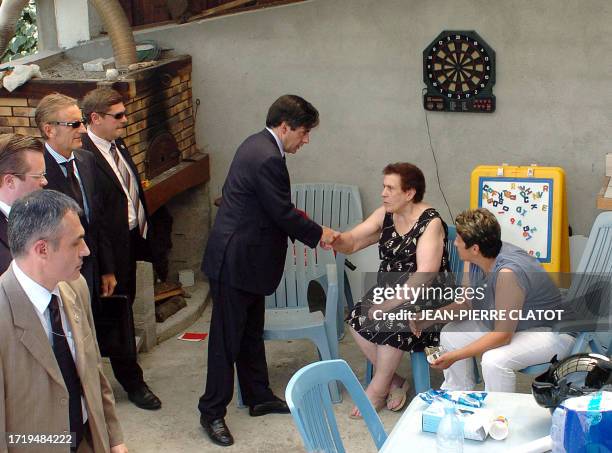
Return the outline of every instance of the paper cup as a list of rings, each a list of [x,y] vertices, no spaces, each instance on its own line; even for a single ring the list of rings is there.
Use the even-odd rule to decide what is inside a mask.
[[[505,439],[508,435],[509,431],[508,426],[508,420],[503,416],[499,416],[495,419],[494,419],[489,430],[489,434],[493,439],[497,440],[501,440]]]

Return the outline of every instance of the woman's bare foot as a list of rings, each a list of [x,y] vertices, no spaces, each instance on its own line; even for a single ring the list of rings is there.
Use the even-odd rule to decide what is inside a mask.
[[[369,385],[365,392],[368,398],[372,404],[376,412],[380,411],[385,405],[386,399],[386,395],[376,394]],[[354,406],[349,415],[350,418],[361,418],[361,414],[357,406]]]

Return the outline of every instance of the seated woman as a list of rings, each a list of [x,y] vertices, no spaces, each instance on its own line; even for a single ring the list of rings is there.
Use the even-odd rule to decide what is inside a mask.
[[[476,383],[472,357],[482,354],[482,371],[486,391],[515,392],[516,371],[531,365],[550,361],[555,354],[560,360],[570,353],[575,339],[570,335],[551,332],[549,321],[538,310],[561,310],[563,302],[559,290],[537,260],[522,249],[511,244],[502,242],[500,225],[494,215],[486,209],[464,211],[456,217],[457,236],[455,242],[459,256],[466,264],[470,263],[470,272],[465,274],[464,283],[474,288],[472,302],[460,304],[454,303],[440,309],[445,311],[470,310],[480,310],[479,319],[483,319],[483,314],[488,313],[496,316],[484,316],[486,321],[473,320],[453,321],[442,329],[440,344],[447,351],[433,363],[432,367],[444,370],[445,379],[442,388],[453,390],[472,390]],[[427,327],[428,321],[420,321],[411,324],[416,332]],[[517,316],[518,310],[522,310],[522,316]]]
[[[386,404],[390,410],[397,411],[404,406],[406,399],[407,381],[395,373],[404,351],[422,350],[424,346],[437,343],[438,334],[430,333],[420,338],[412,334],[407,321],[393,321],[383,316],[383,312],[395,311],[411,306],[409,299],[391,299],[378,304],[374,289],[406,284],[415,287],[429,282],[422,276],[449,270],[446,249],[447,228],[435,209],[422,201],[425,190],[425,179],[420,169],[409,163],[388,164],[383,171],[384,175],[382,197],[383,205],[364,221],[353,229],[340,235],[332,244],[335,249],[343,253],[350,254],[378,242],[381,261],[376,286],[367,292],[350,314],[348,318],[349,329],[359,347],[375,367],[375,374],[365,393],[378,411]],[[350,415],[357,418],[360,414],[355,407]]]

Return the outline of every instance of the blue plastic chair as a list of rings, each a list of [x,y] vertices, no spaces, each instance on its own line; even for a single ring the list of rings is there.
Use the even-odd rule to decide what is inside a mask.
[[[427,362],[426,355],[423,351],[411,351],[410,355],[411,361],[411,369],[413,377],[414,388],[416,393],[425,392],[431,388],[429,363]],[[461,281],[464,264],[460,259],[454,243],[456,236],[456,228],[452,225],[448,227],[448,233],[446,247],[451,271],[456,278],[458,283]],[[365,384],[369,384],[373,375],[373,364],[367,359],[366,369]]]
[[[591,230],[588,240],[570,287],[565,297],[569,301],[577,301],[583,304],[594,302],[589,295],[594,286],[604,283],[608,285],[602,292],[605,304],[606,298],[610,308],[610,286],[612,286],[612,212],[603,212],[596,218]],[[587,331],[595,326],[584,323],[573,323],[569,329],[578,333],[572,352],[574,354],[591,351],[605,355],[609,355],[612,350],[612,333],[609,328],[610,324],[609,313],[604,309],[604,316],[599,321],[603,327],[597,331]],[[520,371],[525,374],[534,375],[541,374],[549,368],[549,362],[530,366]],[[576,306],[578,312],[585,312],[586,306]],[[567,325],[562,325],[564,331],[567,331]]]
[[[340,254],[334,256],[333,252],[319,247],[312,249],[297,241],[291,244],[287,255],[284,274],[275,293],[266,297],[266,306],[263,339],[269,340],[309,339],[316,345],[320,359],[327,360],[338,358],[337,319],[339,301],[338,282],[338,273],[344,271],[344,255]],[[325,316],[321,311],[311,312],[308,305],[307,292],[309,283],[325,274],[326,276],[326,297]],[[331,387],[333,402],[341,402],[341,396],[336,386]],[[238,407],[243,407],[241,391],[238,384],[237,393]]]
[[[386,432],[379,417],[362,388],[357,378],[348,365],[344,360],[333,360],[314,363],[307,366],[298,371],[290,380],[285,393],[286,400],[307,452],[343,453],[345,450],[339,432],[329,394],[327,390],[330,381],[340,381],[344,386],[362,415],[370,433],[377,450],[380,450],[387,438]]]
[[[333,183],[298,183],[291,185],[292,201],[297,208],[305,212],[313,221],[339,231],[345,231],[363,221],[363,211],[358,186]],[[344,302],[338,306],[337,326],[338,324],[339,340],[344,332],[344,303],[352,310],[353,300],[351,288],[345,272],[339,280],[339,293],[344,296]],[[318,281],[322,286],[326,286],[325,276]]]

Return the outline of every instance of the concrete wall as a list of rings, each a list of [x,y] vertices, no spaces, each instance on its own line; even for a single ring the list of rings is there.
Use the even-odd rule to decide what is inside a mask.
[[[193,91],[201,103],[196,120],[198,144],[212,155],[211,197],[218,195],[235,149],[248,134],[263,128],[267,107],[278,95],[288,92],[301,94],[321,111],[321,125],[312,135],[311,144],[287,160],[293,182],[335,181],[359,185],[366,213],[378,206],[382,166],[391,161],[410,161],[420,166],[426,174],[428,186],[427,200],[438,208],[447,221],[450,217],[438,188],[422,103],[422,50],[444,29],[475,29],[489,44],[497,54],[497,111],[493,114],[429,113],[431,139],[438,161],[442,187],[454,214],[468,206],[470,172],[477,164],[535,164],[562,166],[567,172],[570,222],[576,233],[587,233],[597,213],[594,200],[604,173],[604,154],[610,150],[612,54],[612,3],[608,0],[434,0],[312,0],[312,1],[138,33],[137,39],[156,39],[162,46],[193,55]]]

